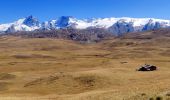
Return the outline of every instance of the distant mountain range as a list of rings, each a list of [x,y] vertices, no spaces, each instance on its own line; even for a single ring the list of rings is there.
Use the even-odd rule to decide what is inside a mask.
[[[121,35],[125,33],[134,32],[139,32],[144,31],[157,29],[162,28],[169,28],[170,26],[170,20],[157,19],[151,18],[130,18],[126,17],[118,18],[102,18],[84,19],[79,19],[69,16],[63,16],[58,18],[54,20],[47,21],[41,22],[36,18],[32,16],[28,16],[28,17],[20,19],[12,23],[2,24],[0,24],[0,32],[3,33],[11,33],[25,31],[29,31],[42,30],[40,31],[47,30],[54,30],[65,29],[69,28],[81,30],[84,29],[91,29],[89,28],[96,29],[94,28],[100,29],[98,28],[106,30],[109,32],[113,33],[115,35]]]

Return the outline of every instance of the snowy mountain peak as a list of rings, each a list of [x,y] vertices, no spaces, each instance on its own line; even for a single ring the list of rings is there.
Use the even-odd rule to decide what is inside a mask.
[[[37,18],[34,18],[31,14],[31,16],[26,17],[24,21],[23,20],[23,24],[24,24],[30,27],[39,26],[39,22]]]
[[[131,18],[127,17],[117,18],[112,17],[110,18],[102,18],[84,19],[78,19],[71,16],[62,16],[58,18],[54,19],[56,20],[47,21],[40,23],[37,18],[36,18],[31,15],[32,16],[25,17],[27,18],[19,19],[19,20],[12,23],[6,24],[1,24],[0,27],[0,31],[3,32],[8,32],[27,31],[33,31],[38,29],[41,30],[48,30],[57,29],[68,28],[68,27],[76,29],[80,29],[95,28],[100,28],[105,29],[111,32],[116,35],[124,34],[125,33],[130,32],[143,31],[156,29],[163,28],[169,28],[170,26],[170,20],[157,19],[151,18]]]
[[[69,21],[74,17],[68,16],[61,16],[57,21],[56,23],[56,27],[61,28],[68,27],[69,25]]]
[[[10,32],[25,31],[33,31],[40,28],[41,26],[41,25],[38,20],[39,19],[37,19],[32,16],[28,16],[28,17],[20,19],[12,23],[6,24],[1,24],[0,27],[0,31],[3,32]]]

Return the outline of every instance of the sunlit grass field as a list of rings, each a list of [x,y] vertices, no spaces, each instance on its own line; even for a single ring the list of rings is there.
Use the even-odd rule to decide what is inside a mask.
[[[156,100],[160,98],[160,100],[170,100],[170,38],[164,37],[153,39],[147,40],[141,39],[116,39],[105,40],[98,43],[86,44],[81,44],[81,43],[69,40],[60,39],[40,38],[42,39],[34,38],[24,38],[8,36],[0,37],[0,100]],[[135,70],[145,63],[154,65],[158,66],[158,70],[151,72],[139,72]]]

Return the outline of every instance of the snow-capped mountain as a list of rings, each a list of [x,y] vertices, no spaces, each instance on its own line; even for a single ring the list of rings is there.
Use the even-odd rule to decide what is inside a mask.
[[[1,24],[0,27],[0,32],[10,32],[25,31],[33,31],[40,28],[41,26],[42,25],[38,23],[40,22],[35,18],[32,16],[27,17],[22,19],[20,19],[12,23],[5,24]]]
[[[12,23],[6,24],[1,24],[0,27],[0,32],[10,32],[25,31],[44,30],[60,29],[65,28],[83,29],[92,28],[100,28],[105,29],[111,32],[116,35],[120,35],[125,33],[132,32],[143,31],[157,29],[162,28],[166,28],[170,27],[170,20],[157,19],[151,18],[130,18],[126,17],[118,18],[102,18],[84,19],[79,19],[69,16],[63,16],[56,19],[55,20],[47,21],[40,23],[37,19],[32,16],[30,16],[19,20]]]

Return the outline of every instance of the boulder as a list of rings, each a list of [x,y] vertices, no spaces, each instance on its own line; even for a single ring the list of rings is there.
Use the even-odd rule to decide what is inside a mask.
[[[146,65],[141,66],[138,70],[139,71],[153,71],[157,70],[157,66],[145,64]]]

